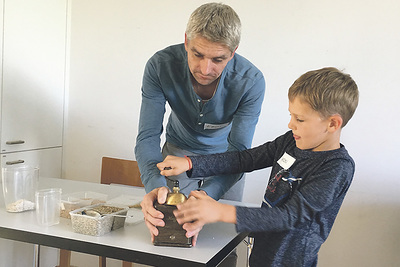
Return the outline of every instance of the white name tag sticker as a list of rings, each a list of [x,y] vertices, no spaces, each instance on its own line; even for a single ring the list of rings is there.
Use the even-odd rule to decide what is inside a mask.
[[[296,159],[285,152],[284,154],[277,162],[282,168],[286,169],[286,170],[290,168],[296,160]]]
[[[231,123],[217,124],[212,124],[206,123],[205,122],[204,127],[205,130],[209,129],[213,130],[214,129],[220,129],[225,127],[229,125]]]

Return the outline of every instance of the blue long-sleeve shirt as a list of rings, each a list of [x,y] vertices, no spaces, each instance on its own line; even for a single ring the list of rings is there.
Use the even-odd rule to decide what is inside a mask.
[[[237,54],[228,62],[221,75],[219,84],[213,97],[205,103],[193,90],[187,59],[187,53],[182,43],[167,48],[158,52],[147,62],[144,73],[142,88],[142,100],[139,125],[139,130],[136,142],[135,152],[141,174],[142,181],[145,186],[146,192],[161,186],[166,186],[165,178],[159,174],[156,164],[163,160],[160,147],[160,136],[163,131],[163,122],[166,101],[171,106],[171,113],[166,128],[166,141],[188,151],[199,154],[208,154],[236,150],[243,150],[250,147],[264,98],[265,82],[263,74],[252,64],[248,60]],[[217,176],[207,181],[201,188],[211,197],[218,199],[240,178],[239,174]]]

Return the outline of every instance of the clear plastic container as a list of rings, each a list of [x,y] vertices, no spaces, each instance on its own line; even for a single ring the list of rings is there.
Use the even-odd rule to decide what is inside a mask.
[[[14,166],[2,168],[2,183],[4,199],[5,204],[7,212],[21,212],[35,209],[35,192],[38,186],[39,168],[33,167],[26,165],[20,165],[18,166]]]
[[[60,220],[60,208],[62,189],[60,188],[51,188],[47,189],[37,190],[35,196],[36,198],[36,215],[38,224],[44,226],[50,226],[58,224]]]
[[[111,231],[123,227],[125,223],[125,217],[118,217],[112,215],[119,215],[126,216],[129,208],[130,207],[113,204],[96,204],[98,205],[93,205],[72,211],[70,213],[73,231],[78,233],[95,236],[100,236],[110,232]],[[110,209],[109,213],[105,212],[104,214],[102,211],[101,215],[97,214],[97,216],[90,215],[86,215],[85,211],[100,209],[103,209],[101,208]],[[113,210],[115,212],[110,212]]]
[[[60,216],[64,218],[70,218],[70,212],[77,209],[87,206],[103,203],[107,202],[108,195],[90,191],[81,191],[83,192],[79,192],[68,194],[62,195]]]

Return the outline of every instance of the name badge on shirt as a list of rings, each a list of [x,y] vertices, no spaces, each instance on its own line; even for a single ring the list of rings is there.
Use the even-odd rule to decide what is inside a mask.
[[[293,164],[296,160],[296,159],[285,152],[283,155],[277,162],[280,166],[286,170],[288,170]]]
[[[204,124],[204,128],[205,130],[212,129],[210,130],[220,129],[225,127],[229,125],[231,123],[227,122],[229,123],[219,124],[212,124],[206,123]]]

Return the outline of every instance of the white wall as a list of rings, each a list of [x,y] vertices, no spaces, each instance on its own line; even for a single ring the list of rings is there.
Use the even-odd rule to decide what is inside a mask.
[[[321,250],[319,266],[396,266],[400,261],[399,247],[400,243],[400,183],[397,169],[399,162],[396,151],[400,146],[399,138],[400,128],[398,123],[400,90],[396,87],[400,81],[400,2],[393,0],[342,0],[332,1],[310,0],[269,0],[225,1],[235,9],[241,18],[243,26],[242,41],[238,51],[258,66],[266,76],[267,88],[262,114],[256,132],[253,144],[257,145],[273,138],[287,130],[289,115],[287,109],[287,90],[296,78],[306,71],[327,66],[335,66],[351,74],[358,84],[361,94],[359,107],[354,117],[344,129],[342,140],[356,161],[357,167],[354,181],[328,240]],[[64,142],[64,178],[96,182],[100,180],[100,163],[102,155],[134,159],[133,149],[137,132],[140,97],[141,78],[146,61],[153,53],[169,45],[182,42],[187,19],[192,11],[205,1],[166,0],[162,1],[104,0],[69,0],[70,15],[67,93],[67,105]],[[269,171],[263,170],[248,175],[245,200],[253,202],[260,201]]]

